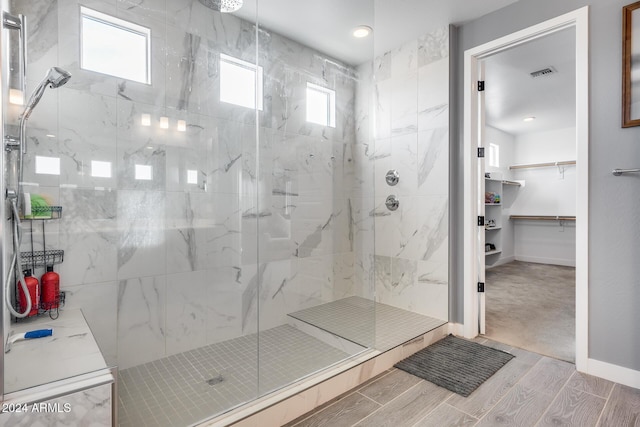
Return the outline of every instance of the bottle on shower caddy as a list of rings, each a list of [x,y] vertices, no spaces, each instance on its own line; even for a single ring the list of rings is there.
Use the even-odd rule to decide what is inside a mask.
[[[31,270],[24,270],[24,278],[29,294],[31,301],[31,309],[27,317],[38,315],[38,310],[40,302],[40,285],[37,279],[32,274]],[[27,301],[26,296],[20,283],[17,284],[18,292],[18,300],[21,312],[25,312],[27,307]]]
[[[53,269],[53,265],[46,267],[46,273],[41,278],[41,298],[43,309],[53,309],[58,308],[60,299],[60,279],[58,274]]]

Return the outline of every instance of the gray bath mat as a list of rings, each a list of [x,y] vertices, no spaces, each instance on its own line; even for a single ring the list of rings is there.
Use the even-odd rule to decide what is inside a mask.
[[[508,353],[449,335],[438,342],[397,363],[395,367],[405,371],[465,397],[469,396],[472,392],[515,356]]]

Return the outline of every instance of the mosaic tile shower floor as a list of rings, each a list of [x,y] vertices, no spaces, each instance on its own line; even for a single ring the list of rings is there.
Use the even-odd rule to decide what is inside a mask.
[[[185,352],[120,371],[119,376],[119,426],[124,427],[174,427],[190,425],[232,407],[257,397],[258,378],[257,335],[253,334]],[[260,333],[260,373],[259,382],[260,394],[279,388],[309,374],[345,359],[350,356],[288,325],[283,325]]]

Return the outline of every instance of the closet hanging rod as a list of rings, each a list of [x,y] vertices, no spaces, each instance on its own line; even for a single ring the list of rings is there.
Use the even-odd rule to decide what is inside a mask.
[[[514,165],[510,166],[509,169],[517,169],[532,168],[549,167],[558,166],[571,165],[575,165],[577,161],[573,160],[568,160],[570,161],[564,161],[552,162],[532,164]]]
[[[530,220],[553,221],[575,221],[577,217],[573,216],[555,216],[533,215],[510,215],[509,219],[518,220]]]
[[[611,173],[615,176],[621,176],[622,174],[631,173],[636,173],[640,172],[640,169],[614,169]]]

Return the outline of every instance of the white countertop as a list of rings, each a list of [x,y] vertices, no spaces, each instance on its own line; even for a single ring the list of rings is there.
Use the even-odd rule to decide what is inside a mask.
[[[97,371],[103,370],[108,367],[80,309],[71,310],[61,309],[59,319],[53,320],[46,316],[12,324],[10,328],[10,334],[21,333],[39,329],[53,328],[53,335],[48,337],[18,341],[12,344],[10,352],[5,354],[4,367],[5,393],[10,393],[36,386],[46,384]]]

